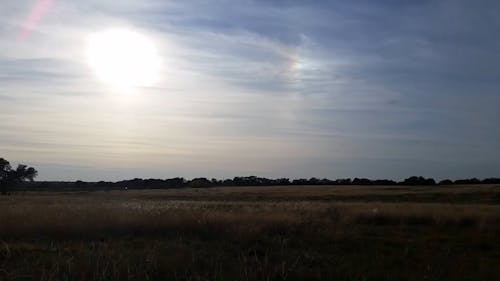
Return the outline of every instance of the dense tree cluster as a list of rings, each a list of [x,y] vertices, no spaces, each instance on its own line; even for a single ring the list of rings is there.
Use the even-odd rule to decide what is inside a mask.
[[[436,184],[435,180],[431,178],[426,179],[426,178],[419,176],[420,177],[413,176],[411,177],[406,179],[401,183],[404,185],[432,185]]]
[[[222,180],[202,178],[196,178],[189,180],[180,177],[168,179],[141,179],[137,178],[133,179],[114,182],[105,181],[93,182],[85,182],[81,181],[71,182],[26,182],[20,185],[25,189],[65,190],[101,190],[124,189],[158,189],[181,188],[204,188],[220,186],[272,186],[295,185],[359,185],[370,186],[381,185],[392,186],[396,185],[413,186],[451,185],[470,184],[500,184],[500,178],[490,178],[482,180],[477,179],[447,180],[443,180],[438,183],[432,178],[416,177],[410,177],[402,181],[384,180],[385,179],[373,180],[365,178],[343,179],[334,180],[313,178],[307,179],[298,179],[290,180],[286,178],[274,179],[270,179],[252,176],[247,177],[236,177],[232,179],[226,179]]]
[[[473,184],[500,184],[500,178],[489,178],[481,180],[476,178],[466,179],[462,179],[453,181],[448,179],[443,180],[438,183],[432,178],[426,178],[419,176],[413,176],[398,182],[393,180],[379,179],[375,180],[364,178],[356,178],[352,179],[348,178],[334,180],[313,178],[307,179],[295,179],[291,180],[287,178],[271,179],[253,176],[241,177],[235,177],[231,179],[217,180],[219,179],[196,178],[189,180],[179,177],[167,179],[142,179],[138,178],[113,182],[100,181],[98,182],[86,182],[82,181],[70,182],[51,182],[47,181],[39,182],[32,182],[37,175],[37,171],[32,167],[20,164],[16,169],[12,169],[11,164],[6,160],[0,157],[0,191],[3,195],[14,188],[26,190],[32,189],[47,190],[96,190],[127,189],[157,189],[180,188],[203,188],[221,186],[273,186],[296,185],[391,185],[417,186],[448,185]]]
[[[5,195],[9,191],[14,188],[22,182],[28,180],[32,182],[37,175],[37,171],[32,167],[28,167],[25,165],[19,164],[16,169],[12,169],[12,168],[9,162],[3,158],[0,158],[0,193]]]

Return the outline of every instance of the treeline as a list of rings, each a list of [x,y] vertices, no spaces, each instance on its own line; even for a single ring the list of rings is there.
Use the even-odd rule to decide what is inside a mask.
[[[385,179],[373,180],[365,178],[343,179],[338,179],[334,180],[313,178],[307,179],[295,179],[291,180],[287,178],[271,179],[253,176],[246,177],[235,177],[231,179],[217,180],[219,179],[196,178],[189,180],[180,177],[168,179],[143,179],[137,178],[130,180],[125,180],[114,182],[101,181],[97,182],[86,182],[82,181],[68,182],[51,182],[47,181],[35,182],[25,182],[18,187],[22,189],[55,190],[75,190],[130,189],[157,189],[180,188],[204,188],[220,186],[273,186],[298,185],[389,185],[417,186],[478,184],[500,184],[500,178],[489,178],[481,180],[476,178],[456,180],[454,181],[448,179],[437,182],[434,179],[414,176],[401,181],[387,180]]]

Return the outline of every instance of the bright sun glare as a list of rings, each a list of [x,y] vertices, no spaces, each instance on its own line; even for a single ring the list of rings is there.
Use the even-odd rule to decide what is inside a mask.
[[[128,90],[134,87],[152,86],[159,79],[160,58],[154,45],[146,36],[126,29],[110,29],[89,35],[87,43],[87,60],[99,79],[112,88],[120,90]]]

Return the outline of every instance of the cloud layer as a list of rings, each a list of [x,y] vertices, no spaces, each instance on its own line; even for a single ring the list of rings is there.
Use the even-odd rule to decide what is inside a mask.
[[[401,178],[415,174],[443,178],[497,176],[500,157],[499,105],[500,67],[499,47],[500,5],[495,1],[376,1],[149,1],[55,1],[24,40],[18,40],[34,5],[33,0],[2,3],[0,15],[0,152],[8,160],[35,165],[40,171],[40,179],[86,180],[186,176],[228,177],[252,174],[271,177],[346,177]],[[85,60],[85,39],[94,32],[115,27],[132,29],[152,39],[163,58],[161,81],[153,87],[140,88],[127,95],[115,93],[99,82]]]

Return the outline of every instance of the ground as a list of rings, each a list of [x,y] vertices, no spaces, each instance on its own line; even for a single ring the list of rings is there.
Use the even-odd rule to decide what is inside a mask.
[[[197,189],[100,191],[96,192],[28,192],[0,197],[0,280],[396,280],[500,280],[500,185],[474,186],[389,187],[385,186],[298,186],[276,187],[233,187]]]

